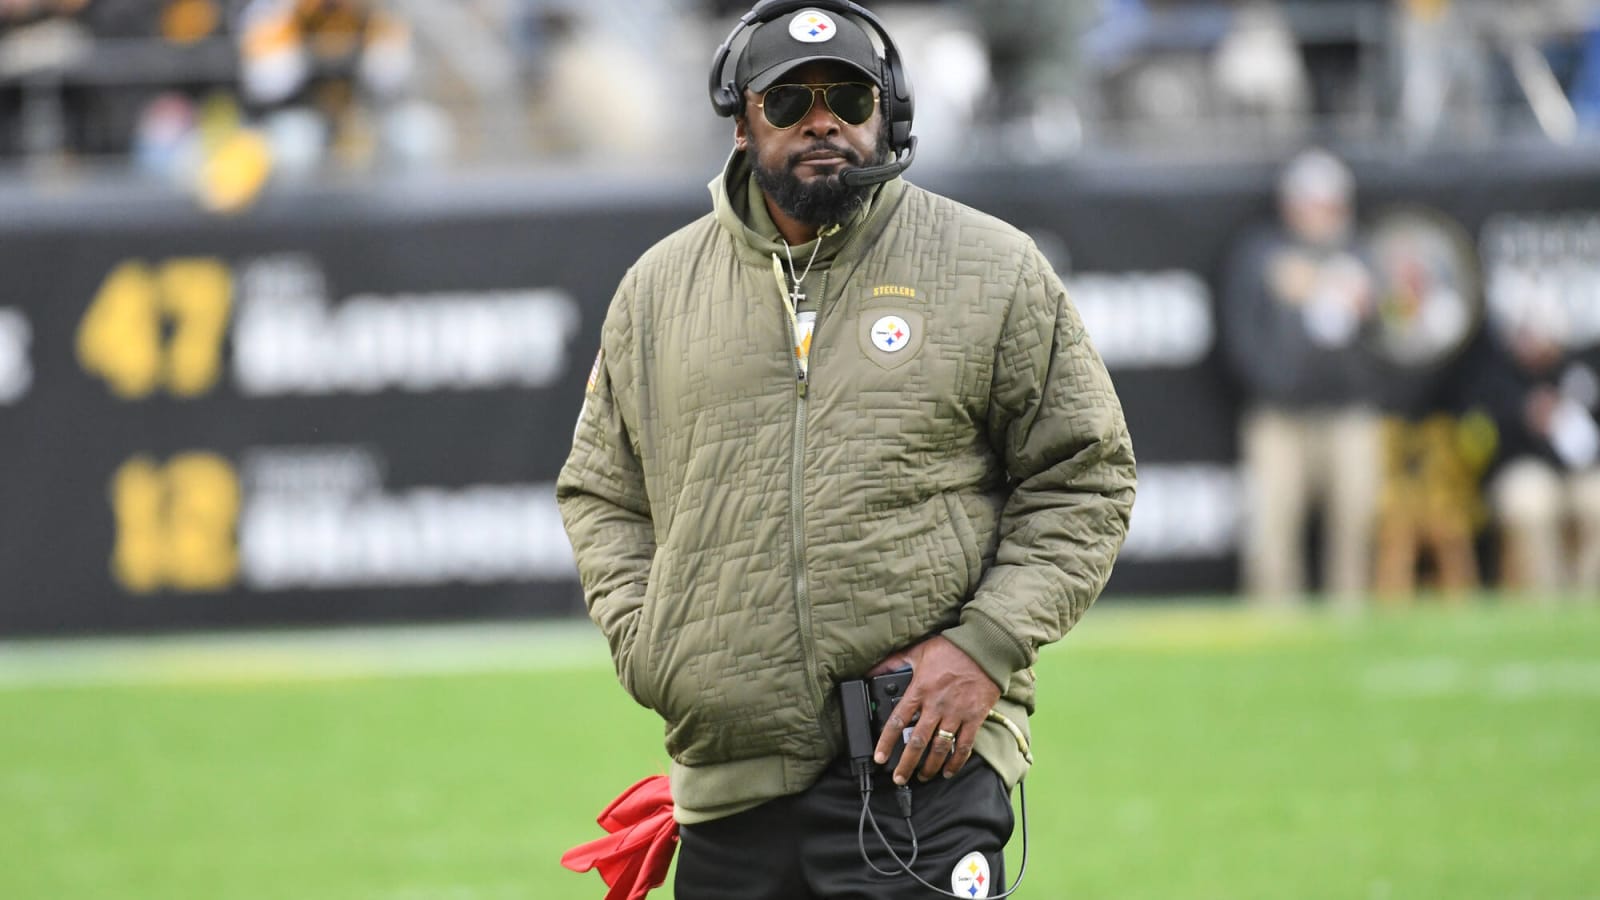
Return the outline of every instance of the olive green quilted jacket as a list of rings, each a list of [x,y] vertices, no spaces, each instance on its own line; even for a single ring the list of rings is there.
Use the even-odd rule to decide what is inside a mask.
[[[608,639],[621,682],[632,696],[664,719],[678,819],[690,823],[713,819],[809,786],[843,747],[834,684],[860,675],[891,652],[942,631],[1004,688],[998,709],[1022,724],[1033,707],[1033,665],[1040,647],[1063,637],[1101,592],[1126,531],[1136,483],[1132,446],[1113,386],[1057,276],[1025,234],[991,217],[896,179],[845,230],[821,238],[833,244],[804,283],[818,311],[805,370],[797,362],[794,320],[780,291],[783,247],[748,227],[741,212],[749,164],[737,153],[712,187],[715,210],[654,246],[629,270],[611,303],[587,397],[557,491],[591,616]],[[1011,735],[989,722],[975,749],[1012,784],[1027,767]],[[813,246],[793,248],[801,269]]]

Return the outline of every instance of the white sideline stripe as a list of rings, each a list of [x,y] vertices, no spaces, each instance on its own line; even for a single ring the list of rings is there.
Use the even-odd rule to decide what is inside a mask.
[[[1228,652],[1288,644],[1326,634],[1350,624],[1348,617],[1301,610],[1261,610],[1233,603],[1223,605],[1178,603],[1146,608],[1122,606],[1091,610],[1066,638],[1067,646],[1153,652]]]
[[[1496,700],[1515,701],[1556,696],[1600,697],[1600,659],[1563,659],[1516,661],[1485,665],[1452,658],[1435,657],[1391,661],[1367,667],[1361,684],[1368,693],[1409,699],[1460,696],[1478,696]]]
[[[115,686],[260,684],[482,673],[605,670],[611,666],[605,642],[593,624],[582,620],[574,622],[454,625],[320,630],[314,631],[18,641],[0,641],[0,690],[55,686]]]
[[[57,686],[223,686],[509,672],[609,671],[611,664],[604,638],[587,619],[534,622],[451,624],[126,637],[0,640],[0,691]],[[1110,608],[1092,613],[1068,638],[1067,646],[1161,652],[1221,652],[1288,641],[1317,631],[1314,617],[1265,615],[1235,606],[1179,604],[1156,609]]]

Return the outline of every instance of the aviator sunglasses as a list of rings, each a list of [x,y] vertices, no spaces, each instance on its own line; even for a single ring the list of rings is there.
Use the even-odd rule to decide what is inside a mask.
[[[762,109],[766,119],[774,128],[787,129],[795,126],[811,112],[816,95],[821,94],[828,110],[843,123],[853,126],[861,125],[871,118],[876,104],[875,90],[870,84],[855,82],[819,84],[784,84],[772,86],[766,90],[757,106]]]

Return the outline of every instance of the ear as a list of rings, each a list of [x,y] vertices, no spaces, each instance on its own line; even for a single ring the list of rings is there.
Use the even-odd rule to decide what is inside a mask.
[[[734,118],[735,129],[734,130],[734,148],[739,151],[744,151],[748,149],[748,136],[747,123],[746,119],[742,114]]]

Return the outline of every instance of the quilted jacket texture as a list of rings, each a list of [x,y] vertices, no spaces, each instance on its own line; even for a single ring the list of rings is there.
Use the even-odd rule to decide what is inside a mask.
[[[1111,382],[1057,276],[1025,234],[992,217],[896,179],[841,233],[805,282],[818,309],[807,378],[799,379],[791,328],[772,257],[784,247],[747,227],[740,213],[749,163],[738,153],[711,186],[715,210],[654,246],[629,270],[609,307],[596,366],[557,491],[591,616],[608,639],[621,682],[634,698],[664,718],[677,816],[684,823],[710,820],[807,787],[843,749],[834,684],[862,674],[891,652],[942,631],[1004,688],[998,708],[1021,725],[1033,707],[1036,652],[1072,627],[1101,591],[1126,531],[1136,484],[1132,446]],[[1027,767],[1011,735],[989,722],[979,734],[976,751],[1013,784]],[[885,351],[871,333],[889,315],[910,329],[902,347]],[[813,246],[793,248],[802,270]]]

